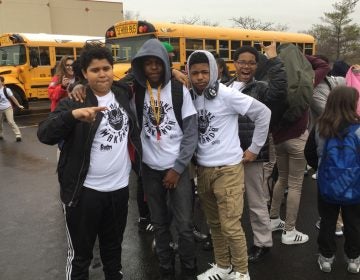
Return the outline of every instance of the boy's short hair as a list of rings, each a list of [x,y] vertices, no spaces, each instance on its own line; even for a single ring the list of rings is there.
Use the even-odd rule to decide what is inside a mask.
[[[3,84],[4,83],[4,79],[5,80],[3,76],[0,76],[0,80]]]
[[[92,61],[92,60],[97,59],[102,60],[100,59],[105,59],[113,66],[114,61],[113,58],[111,51],[107,48],[101,43],[97,43],[86,43],[81,53],[79,58],[80,64],[81,69],[85,71],[88,67]]]
[[[260,61],[259,60],[259,54],[257,50],[254,47],[250,46],[243,46],[239,48],[234,52],[233,59],[233,61],[236,61],[238,59],[239,55],[245,52],[248,52],[254,55],[255,57],[256,62]]]
[[[191,59],[189,61],[189,66],[188,64],[189,69],[190,69],[192,65],[201,63],[205,63],[209,64],[209,62],[208,58],[205,53],[201,52],[197,52],[191,55]]]

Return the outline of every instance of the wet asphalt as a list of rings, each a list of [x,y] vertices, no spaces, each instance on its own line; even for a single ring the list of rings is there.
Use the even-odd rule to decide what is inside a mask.
[[[15,138],[7,124],[4,124],[5,139],[0,142],[0,280],[52,280],[65,279],[65,266],[67,246],[64,223],[56,174],[56,147],[40,144],[36,137],[37,123],[48,116],[46,112],[39,111],[28,115],[17,116],[16,121],[20,128],[23,135],[23,141],[19,143],[15,142]],[[266,280],[270,279],[283,280],[345,280],[360,279],[360,275],[351,275],[346,270],[346,266],[343,256],[343,237],[337,238],[338,250],[332,273],[326,274],[319,270],[316,262],[317,258],[317,230],[314,225],[318,217],[316,205],[316,182],[309,176],[305,176],[303,192],[298,219],[297,229],[309,234],[310,240],[305,244],[293,246],[281,245],[281,233],[273,233],[274,247],[261,263],[250,264],[249,269],[252,280]],[[151,249],[152,235],[138,232],[137,223],[138,213],[136,203],[136,178],[132,174],[130,182],[130,196],[128,221],[123,244],[123,267],[124,279],[135,280],[148,280],[159,279],[156,258]],[[212,252],[202,250],[202,243],[197,243],[196,248],[199,273],[205,271],[213,261]],[[247,208],[245,204],[243,223],[249,245],[251,245],[252,239]],[[205,232],[205,222],[198,202],[195,207],[195,223]],[[90,280],[104,279],[101,267],[90,268]],[[177,258],[176,267],[179,280],[180,266]]]

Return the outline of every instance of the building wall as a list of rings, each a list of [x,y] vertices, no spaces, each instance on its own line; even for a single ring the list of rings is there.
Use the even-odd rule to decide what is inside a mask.
[[[44,33],[78,35],[103,36],[108,28],[116,22],[123,20],[123,3],[89,1],[79,0],[0,0],[0,34],[9,32],[36,33]]]

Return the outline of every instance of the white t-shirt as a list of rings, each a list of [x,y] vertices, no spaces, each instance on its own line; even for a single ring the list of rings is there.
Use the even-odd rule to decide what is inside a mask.
[[[173,107],[171,89],[171,81],[161,90],[160,99],[160,108],[161,108],[159,128],[160,132],[160,140],[157,140],[156,118],[155,117],[150,102],[150,93],[146,90],[144,101],[143,114],[143,122],[141,134],[141,138],[143,151],[143,162],[153,169],[158,170],[164,170],[173,167],[176,160],[179,154],[183,133],[176,119]],[[182,119],[195,114],[196,112],[189,92],[186,87],[183,87]],[[157,110],[159,103],[157,99],[157,89],[152,89],[152,93],[154,98],[156,110]]]
[[[0,110],[5,110],[12,106],[11,105],[10,101],[6,98],[4,91],[4,87],[3,86],[0,90]],[[10,96],[14,96],[13,95],[12,91],[8,88],[6,88],[7,95],[10,97]]]
[[[119,104],[116,100],[114,95],[111,91],[106,95],[101,97],[97,96],[98,102],[98,106],[105,106],[109,109],[100,113],[105,114],[97,130],[92,144],[90,158],[90,166],[83,186],[102,192],[108,192],[120,189],[124,187],[128,186],[131,167],[131,163],[128,151],[129,118],[125,110]]]
[[[233,165],[238,164],[242,160],[243,152],[240,146],[240,142],[238,134],[238,114],[245,115],[252,103],[253,99],[234,88],[229,88],[224,85],[220,84],[218,94],[213,100],[207,100],[203,95],[196,97],[194,104],[198,113],[199,133],[199,138],[197,150],[197,161],[200,165],[208,167],[214,167],[226,165]]]
[[[234,88],[240,91],[241,91],[245,88],[246,84],[246,83],[238,81],[232,81],[234,82],[230,84],[229,87]]]

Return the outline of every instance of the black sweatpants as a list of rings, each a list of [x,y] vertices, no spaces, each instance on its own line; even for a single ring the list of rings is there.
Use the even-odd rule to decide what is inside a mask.
[[[318,193],[318,208],[321,219],[318,239],[319,251],[324,257],[331,258],[336,253],[336,242],[335,237],[336,224],[340,209],[341,210],[344,226],[344,238],[345,236],[344,251],[348,258],[353,259],[357,258],[360,254],[360,204],[350,205],[343,205],[327,203],[321,197]]]
[[[66,280],[82,280],[89,279],[89,267],[91,262],[93,249],[97,235],[99,239],[100,254],[106,280],[118,280],[122,279],[121,267],[121,256],[123,236],[127,220],[129,193],[129,188],[127,187],[111,192],[101,192],[84,187],[83,188],[79,201],[76,207],[65,207],[65,214],[68,243],[68,251],[66,269]]]

